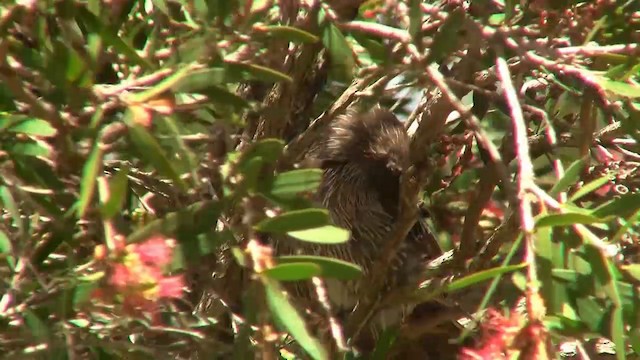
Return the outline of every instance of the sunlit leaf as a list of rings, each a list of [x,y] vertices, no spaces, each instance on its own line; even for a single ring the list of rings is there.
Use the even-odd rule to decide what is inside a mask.
[[[279,284],[273,280],[265,279],[263,280],[266,293],[266,298],[268,306],[271,312],[293,337],[306,351],[313,359],[322,360],[328,359],[326,351],[318,340],[313,337],[306,325],[306,323],[294,307],[285,296]]]
[[[454,292],[496,277],[496,276],[511,272],[525,268],[526,264],[522,264],[512,265],[494,268],[478,272],[472,274],[456,280],[446,286],[446,291],[450,292]]]
[[[156,234],[162,234],[168,237],[174,237],[179,241],[187,241],[194,240],[198,234],[210,231],[214,228],[221,210],[221,204],[215,201],[204,201],[199,202],[180,210],[168,214],[162,218],[154,220],[134,232],[127,238],[127,242],[132,243],[142,241]]]
[[[276,259],[279,264],[299,263],[312,263],[319,267],[321,270],[320,276],[327,278],[334,278],[342,280],[351,280],[359,278],[363,275],[362,269],[358,266],[354,264],[341,260],[328,257],[305,255],[288,255],[284,256],[281,256]]]
[[[343,33],[332,22],[324,25],[322,32],[322,41],[325,47],[328,51],[331,57],[332,70],[337,74],[340,80],[347,81],[352,78],[355,67],[355,60],[353,52]]]
[[[315,191],[318,187],[321,181],[323,171],[319,169],[299,169],[281,173],[276,175],[269,189],[264,191],[279,198],[296,196],[303,192],[311,191]]]
[[[350,233],[348,230],[331,225],[326,225],[320,227],[296,231],[287,232],[288,235],[301,241],[325,244],[335,244],[344,243],[348,241],[350,237]]]
[[[119,170],[109,181],[109,196],[105,202],[101,204],[100,210],[104,219],[109,219],[116,215],[120,211],[125,199],[128,188],[128,176],[129,170],[128,166],[126,166]]]
[[[15,258],[12,256],[13,252],[13,248],[12,244],[10,240],[5,232],[0,230],[0,253],[5,257],[10,268],[13,270],[15,269]]]
[[[314,43],[319,41],[318,37],[308,32],[295,27],[290,26],[278,25],[273,25],[269,26],[265,26],[260,29],[261,30],[275,38],[282,39],[296,43]]]
[[[603,221],[599,217],[587,214],[577,213],[562,213],[560,214],[548,214],[541,217],[537,219],[536,224],[537,227],[562,226],[567,226],[575,224],[590,224],[597,223]]]
[[[326,225],[329,220],[328,212],[323,209],[306,209],[304,210],[296,210],[287,212],[274,217],[265,219],[255,225],[255,229],[259,231],[284,234],[290,232],[309,229]]]
[[[132,141],[137,148],[141,156],[146,159],[149,163],[153,164],[160,173],[174,181],[175,184],[182,189],[186,189],[186,184],[180,176],[172,163],[168,159],[165,152],[153,136],[142,126],[135,124],[129,124],[129,134]]]
[[[80,197],[78,201],[79,203],[77,210],[79,217],[83,217],[93,197],[96,185],[96,179],[102,168],[102,161],[103,151],[100,144],[96,142],[83,168],[83,172],[80,187]]]
[[[569,201],[574,202],[598,189],[604,185],[611,181],[611,176],[606,175],[606,176],[601,177],[590,182],[581,187],[581,188],[571,195]]]
[[[277,70],[260,65],[244,63],[228,62],[228,68],[236,71],[240,71],[249,76],[249,78],[268,82],[286,82],[290,83],[293,81],[291,77],[284,73]]]
[[[595,217],[605,218],[609,216],[627,217],[639,209],[640,209],[640,193],[635,193],[633,194],[625,194],[618,198],[612,200],[596,208],[592,213]]]
[[[585,161],[582,159],[573,162],[566,170],[562,178],[559,179],[549,192],[549,195],[553,196],[557,196],[561,192],[566,191],[570,186],[575,185],[578,181],[581,175],[584,170],[585,165]]]
[[[613,80],[605,78],[601,78],[597,81],[603,88],[616,94],[624,97],[633,98],[640,98],[640,86],[624,82],[618,81]]]
[[[8,131],[41,137],[50,137],[56,135],[57,131],[45,120],[33,118],[16,118],[6,117],[4,118],[0,118],[0,130]]]
[[[262,274],[279,281],[295,281],[311,279],[312,277],[321,275],[322,271],[320,267],[312,263],[303,263],[305,262],[295,263],[285,263],[277,265],[262,272]]]

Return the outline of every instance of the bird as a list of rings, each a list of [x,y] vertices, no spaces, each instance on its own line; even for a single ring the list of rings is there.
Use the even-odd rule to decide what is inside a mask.
[[[399,216],[401,176],[411,167],[410,138],[403,123],[389,110],[377,106],[370,110],[362,111],[353,107],[331,121],[322,137],[308,154],[323,171],[316,200],[321,206],[327,209],[333,224],[350,231],[350,240],[343,244],[318,244],[306,243],[287,238],[276,239],[274,246],[276,255],[300,254],[326,256],[350,262],[361,267],[365,276],[360,279],[347,281],[334,279],[325,279],[328,296],[335,313],[347,316],[355,307],[364,290],[362,286],[364,278],[371,273],[372,267],[380,256],[386,244],[393,236],[394,228]],[[424,218],[419,218],[400,247],[390,267],[390,273],[383,285],[383,293],[411,284],[417,284],[428,260],[437,257],[443,253]],[[410,311],[410,306],[394,309],[386,309],[370,322],[364,343],[374,340],[386,327],[399,325]],[[314,293],[307,283],[298,283],[291,288],[292,297],[313,302]]]

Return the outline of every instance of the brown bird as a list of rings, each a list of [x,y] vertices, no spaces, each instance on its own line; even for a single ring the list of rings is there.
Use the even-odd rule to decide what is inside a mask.
[[[301,253],[334,257],[359,265],[367,276],[392,235],[398,216],[400,189],[400,175],[410,167],[409,138],[402,123],[390,111],[375,107],[372,111],[361,113],[351,110],[335,119],[330,125],[326,134],[311,154],[317,160],[324,171],[318,194],[318,201],[329,210],[331,219],[337,225],[351,231],[351,238],[347,243],[338,245],[319,245],[300,242],[292,239],[279,239],[275,245],[277,255]],[[442,254],[439,246],[423,219],[418,220],[403,243],[392,265],[384,287],[385,292],[401,286],[417,283],[420,274],[424,273],[426,261]],[[336,313],[345,315],[353,310],[361,293],[362,279],[348,282],[326,279],[328,294]],[[370,336],[374,337],[383,327],[400,324],[408,308],[383,310],[371,323]],[[313,301],[314,294],[308,285],[299,284],[291,290],[297,297]]]
[[[336,245],[318,245],[287,238],[273,238],[271,241],[276,255],[301,254],[326,256],[340,259],[359,265],[367,277],[391,236],[398,218],[401,174],[410,167],[409,138],[402,123],[390,111],[378,108],[362,114],[352,109],[332,121],[323,137],[310,152],[310,157],[324,170],[316,201],[327,209],[334,224],[349,230],[352,236],[347,243]],[[387,292],[405,285],[417,284],[428,260],[438,257],[442,252],[424,219],[418,219],[400,248],[392,264],[382,291]],[[222,300],[232,308],[237,308],[239,296],[232,289],[241,290],[244,274],[227,253],[228,260],[224,261],[219,260],[220,268],[214,272],[220,276],[214,283],[212,291],[206,291],[199,304],[197,312],[210,314],[215,311],[217,299]],[[324,279],[333,311],[344,321],[353,310],[363,291],[361,287],[363,279],[347,281],[332,279]],[[378,334],[387,327],[399,325],[412,308],[404,307],[383,310],[370,323],[370,327],[361,332],[360,341],[356,342],[356,347],[365,352],[370,351]],[[319,309],[315,290],[310,281],[283,284],[298,305],[315,310]]]

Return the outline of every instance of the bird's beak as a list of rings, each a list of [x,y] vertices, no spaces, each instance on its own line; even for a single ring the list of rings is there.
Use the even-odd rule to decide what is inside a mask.
[[[403,168],[401,165],[394,161],[389,161],[387,164],[387,168],[394,174],[401,175],[403,172]]]

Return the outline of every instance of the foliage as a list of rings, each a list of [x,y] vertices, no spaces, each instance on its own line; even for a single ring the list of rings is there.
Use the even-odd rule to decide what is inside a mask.
[[[332,246],[349,240],[349,232],[333,225],[327,211],[312,202],[323,172],[304,164],[304,156],[330,120],[351,105],[388,107],[406,121],[412,136],[413,177],[423,196],[443,248],[452,250],[435,261],[420,287],[399,290],[378,304],[424,301],[446,295],[474,309],[461,335],[474,341],[458,348],[461,358],[551,358],[565,344],[577,341],[579,350],[595,339],[611,339],[619,360],[640,354],[638,289],[640,265],[637,261],[640,205],[638,186],[640,103],[639,66],[640,1],[581,1],[344,1],[24,0],[0,4],[0,274],[0,349],[8,358],[187,358],[203,348],[216,357],[330,358],[335,350],[319,339],[304,313],[282,290],[287,281],[315,278],[350,280],[364,275],[359,267],[344,261],[311,255],[277,257],[261,240],[267,235],[288,235],[300,241]],[[193,311],[224,248],[232,253],[231,261],[252,274],[240,288],[243,300],[233,332],[224,319]],[[429,337],[418,323],[380,337],[373,358],[385,358],[409,342],[424,344]],[[361,315],[357,310],[342,328],[347,340]],[[470,300],[474,290],[484,296],[482,301]],[[477,327],[487,306],[489,318]],[[340,356],[357,356],[345,348]]]

